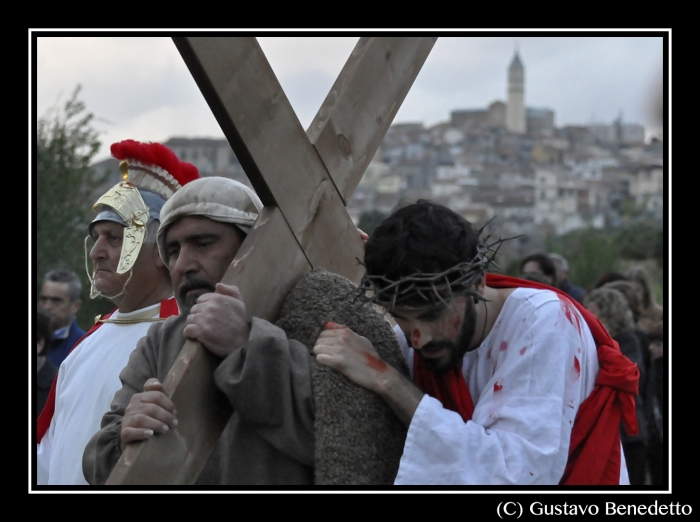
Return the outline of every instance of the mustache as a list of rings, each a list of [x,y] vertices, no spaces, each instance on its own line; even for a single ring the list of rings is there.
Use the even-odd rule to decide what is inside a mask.
[[[186,277],[184,281],[181,284],[178,290],[178,295],[184,299],[189,291],[196,289],[205,289],[211,292],[215,292],[215,287],[208,281],[191,277]]]
[[[436,341],[430,341],[423,346],[417,353],[429,353],[436,352],[444,348],[448,349],[448,350],[456,348],[456,344],[452,342],[448,341],[443,341],[440,340]]]

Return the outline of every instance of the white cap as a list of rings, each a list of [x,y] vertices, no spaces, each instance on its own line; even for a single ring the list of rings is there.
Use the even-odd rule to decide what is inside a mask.
[[[157,240],[160,255],[167,266],[168,260],[165,248],[165,235],[169,226],[182,217],[191,216],[203,216],[216,221],[233,224],[248,235],[263,206],[260,200],[253,190],[237,181],[222,177],[204,177],[190,182],[177,191],[164,205],[160,213],[160,225]]]

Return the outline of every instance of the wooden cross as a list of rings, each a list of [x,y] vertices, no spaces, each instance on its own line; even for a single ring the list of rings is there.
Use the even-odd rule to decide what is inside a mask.
[[[306,133],[301,126],[255,37],[178,37],[173,40],[265,207],[222,281],[239,287],[249,315],[274,321],[286,294],[305,272],[319,266],[359,283],[363,270],[357,259],[363,259],[363,244],[345,206],[369,164],[437,38],[431,37],[361,37]],[[197,342],[187,341],[163,385],[178,409],[179,428],[147,441],[128,445],[106,484],[194,484],[232,413],[231,406],[216,390],[212,374],[219,361]]]

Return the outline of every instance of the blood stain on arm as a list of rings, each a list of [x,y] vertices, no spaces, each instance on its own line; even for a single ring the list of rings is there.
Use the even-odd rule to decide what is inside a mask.
[[[367,366],[381,373],[387,372],[387,364],[382,360],[368,353],[364,353],[366,360]]]

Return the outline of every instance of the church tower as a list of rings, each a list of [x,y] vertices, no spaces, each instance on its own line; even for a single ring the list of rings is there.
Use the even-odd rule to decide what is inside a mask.
[[[524,96],[524,68],[520,59],[517,49],[508,70],[508,88],[506,110],[506,127],[509,132],[522,134],[526,132],[526,114]]]

